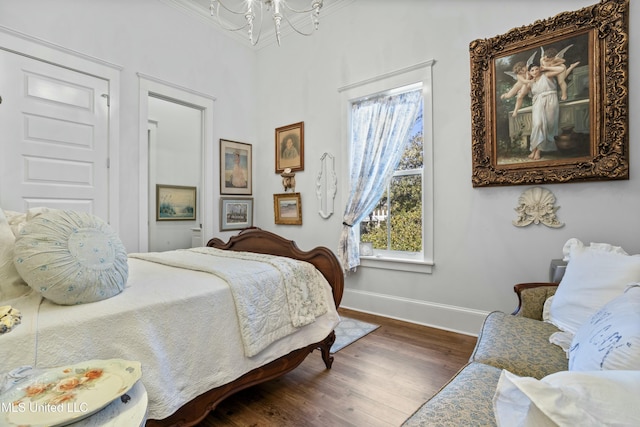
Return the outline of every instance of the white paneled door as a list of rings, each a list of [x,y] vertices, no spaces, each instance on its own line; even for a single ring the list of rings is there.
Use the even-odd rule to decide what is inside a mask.
[[[0,146],[2,150],[0,161],[0,206],[6,209],[23,211],[29,208],[42,206],[91,212],[109,222],[109,134],[109,84],[106,80],[0,49]]]

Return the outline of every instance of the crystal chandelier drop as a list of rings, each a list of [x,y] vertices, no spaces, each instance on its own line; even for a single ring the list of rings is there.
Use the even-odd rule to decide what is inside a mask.
[[[304,9],[297,9],[290,6],[286,0],[243,0],[245,6],[243,10],[235,10],[224,4],[230,0],[211,0],[210,7],[211,16],[215,16],[222,27],[230,31],[237,31],[246,29],[251,44],[255,46],[259,41],[262,30],[263,15],[270,12],[274,23],[275,31],[275,35],[278,45],[280,45],[281,33],[281,25],[283,18],[293,30],[302,35],[308,36],[318,29],[319,23],[319,14],[323,4],[323,0],[311,0],[310,8]],[[294,24],[298,21],[293,21],[293,17],[302,14],[309,14],[313,28],[308,31],[304,31]],[[229,24],[235,16],[243,16],[245,21],[240,24],[235,26]],[[258,21],[257,30],[254,23]]]

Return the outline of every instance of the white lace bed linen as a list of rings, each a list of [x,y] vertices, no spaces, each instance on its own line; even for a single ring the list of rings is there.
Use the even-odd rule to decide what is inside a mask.
[[[23,313],[22,324],[8,334],[0,336],[0,372],[6,372],[24,364],[40,368],[71,364],[91,359],[121,358],[141,361],[143,374],[142,380],[149,395],[148,419],[165,419],[184,404],[207,390],[227,383],[250,371],[294,350],[324,339],[337,325],[339,318],[333,304],[328,304],[328,311],[314,322],[298,329],[294,334],[275,342],[254,357],[246,357],[231,291],[224,281],[208,273],[181,269],[136,259],[129,259],[129,281],[123,293],[106,300],[75,306],[60,306],[43,299],[34,292],[9,302]],[[326,282],[324,287],[327,300],[332,301],[330,286]],[[38,345],[37,360],[35,352],[36,327]],[[35,315],[42,299],[39,317]]]
[[[256,253],[229,251],[206,247],[160,252],[130,254],[129,257],[137,258],[172,266],[211,273],[225,280],[230,286],[235,302],[245,349],[245,355],[251,358],[273,342],[294,332],[297,328],[312,323],[316,317],[328,311],[323,285],[326,281],[319,271],[311,264],[289,258]]]

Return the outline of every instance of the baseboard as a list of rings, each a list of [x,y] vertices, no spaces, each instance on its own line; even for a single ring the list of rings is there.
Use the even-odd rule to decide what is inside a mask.
[[[341,307],[427,326],[473,336],[477,336],[484,321],[489,312],[442,304],[362,291],[345,289],[342,301]]]

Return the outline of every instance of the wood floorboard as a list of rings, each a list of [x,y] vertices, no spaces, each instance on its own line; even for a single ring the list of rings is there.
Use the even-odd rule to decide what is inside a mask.
[[[346,309],[339,309],[341,315],[381,325],[378,329],[336,353],[332,369],[326,370],[318,352],[309,355],[299,367],[280,378],[244,390],[226,399],[198,427],[289,427],[323,427],[327,426],[354,427],[381,427],[398,426],[443,385],[466,363],[475,345],[477,338]]]

